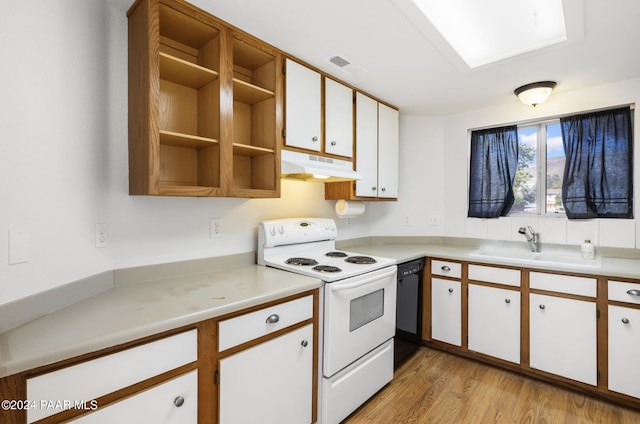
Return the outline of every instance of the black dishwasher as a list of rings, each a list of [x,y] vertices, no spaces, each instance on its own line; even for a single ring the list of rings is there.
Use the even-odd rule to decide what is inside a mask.
[[[396,368],[416,350],[420,346],[422,337],[422,307],[423,285],[423,271],[425,263],[424,258],[407,262],[397,265],[398,270],[396,317],[396,330],[394,344],[394,361]]]

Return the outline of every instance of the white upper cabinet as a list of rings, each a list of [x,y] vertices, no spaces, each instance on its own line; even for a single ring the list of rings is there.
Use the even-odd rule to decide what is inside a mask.
[[[377,185],[378,141],[378,102],[363,94],[358,92],[356,95],[356,146],[357,150],[356,161],[356,170],[363,175],[362,179],[356,181],[356,195],[366,197],[377,197],[378,189]]]
[[[325,78],[325,152],[331,154],[352,158],[353,154],[353,91],[352,89],[329,78]]]
[[[321,148],[321,75],[313,70],[286,58],[286,74],[285,105],[286,111],[285,134],[285,146],[296,147],[319,152]]]
[[[378,197],[387,198],[398,198],[398,160],[399,138],[399,111],[379,103],[378,108],[378,187],[379,185]]]
[[[363,94],[356,93],[356,170],[363,175],[364,179],[356,181],[356,197],[398,198],[398,159],[399,125],[399,111],[378,102]]]

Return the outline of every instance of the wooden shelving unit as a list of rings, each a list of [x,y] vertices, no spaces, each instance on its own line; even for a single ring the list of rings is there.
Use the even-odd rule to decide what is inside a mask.
[[[233,40],[233,167],[233,193],[240,195],[247,190],[252,190],[255,196],[262,192],[266,197],[270,192],[279,191],[279,168],[276,108],[277,73],[279,60],[278,54],[235,34]]]
[[[276,104],[280,101],[280,52],[182,0],[138,0],[129,11],[129,144],[130,194],[153,195],[196,196],[280,197],[279,153],[281,124]]]

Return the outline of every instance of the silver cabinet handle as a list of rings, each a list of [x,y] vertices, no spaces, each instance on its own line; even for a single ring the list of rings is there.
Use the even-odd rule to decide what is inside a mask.
[[[380,190],[383,192],[387,191],[386,190],[386,188],[384,187]]]
[[[185,400],[184,397],[180,396],[177,396],[174,400],[173,402],[176,407],[181,407],[184,403]]]
[[[272,314],[266,319],[266,323],[275,323],[279,322],[279,318],[280,319],[278,314]]]
[[[505,298],[505,303],[510,304],[511,300],[507,298],[506,300]]]
[[[449,293],[453,293],[454,289],[452,288],[450,288],[448,289]]]
[[[317,136],[313,136],[312,139],[313,142],[317,142],[318,141],[318,137]]]
[[[623,324],[629,324],[630,322],[630,320],[629,319],[625,317],[626,318],[622,318],[622,320],[621,320]]]
[[[332,141],[331,144],[332,146],[336,146],[337,142],[336,144],[336,141]]]
[[[544,304],[540,304],[539,307],[542,311],[543,310],[545,309],[545,305]]]
[[[441,268],[441,270],[447,272],[451,270],[452,269],[448,266],[444,265]]]
[[[302,348],[303,347],[307,347],[308,346],[308,342],[307,340],[303,340],[301,343]]]
[[[632,290],[628,290],[627,293],[628,294],[632,296],[640,296],[640,290],[636,289],[630,289]]]
[[[372,188],[372,191],[376,191],[377,189],[376,185],[375,187],[374,185]]]

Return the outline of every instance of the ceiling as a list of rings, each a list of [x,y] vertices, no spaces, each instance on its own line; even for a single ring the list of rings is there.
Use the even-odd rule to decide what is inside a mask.
[[[511,104],[523,108],[513,93],[514,88],[536,81],[553,80],[558,82],[555,92],[567,92],[587,87],[640,77],[640,0],[565,0],[565,13],[577,2],[583,4],[584,30],[577,42],[569,43],[473,69],[464,69],[443,47],[442,39],[426,30],[417,18],[410,19],[402,10],[410,9],[407,0],[191,0],[191,3],[296,57],[366,92],[399,107],[402,114],[440,116],[489,106]],[[367,72],[357,76],[347,74],[325,60],[336,54],[347,57],[365,68]]]

